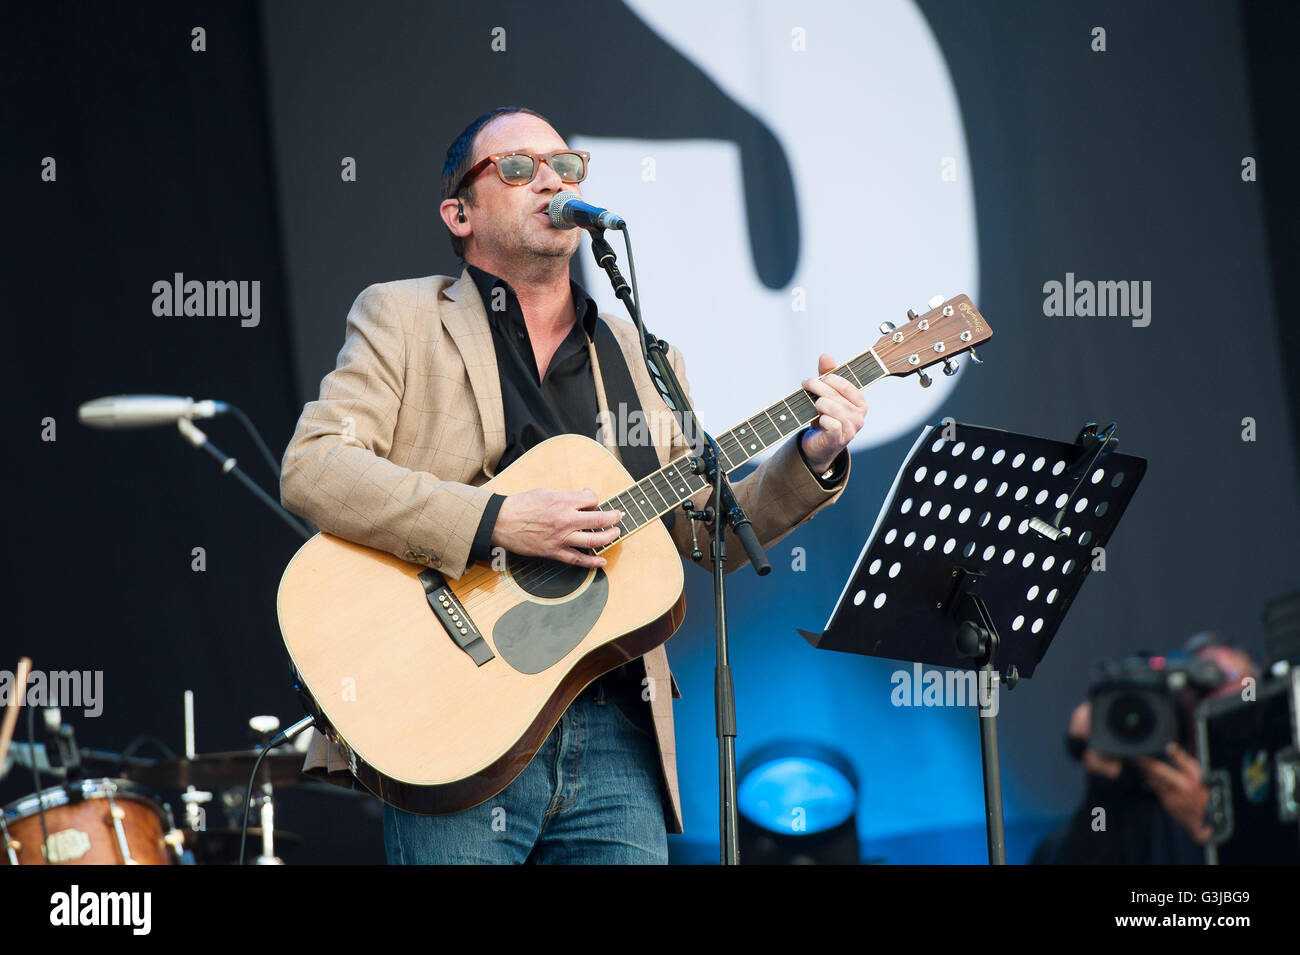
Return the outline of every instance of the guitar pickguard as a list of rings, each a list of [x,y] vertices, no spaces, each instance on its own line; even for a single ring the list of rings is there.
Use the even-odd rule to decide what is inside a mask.
[[[586,637],[604,610],[609,596],[609,581],[604,571],[598,569],[583,590],[568,599],[552,602],[525,601],[505,613],[492,628],[492,639],[499,655],[515,670],[528,674],[538,673],[558,663]],[[565,568],[564,573],[576,573],[580,580],[586,578],[590,571],[578,568]],[[563,584],[554,589],[564,591]]]

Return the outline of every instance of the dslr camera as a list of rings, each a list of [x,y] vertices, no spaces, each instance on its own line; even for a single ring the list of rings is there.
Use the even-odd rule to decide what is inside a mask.
[[[1212,662],[1180,652],[1166,656],[1139,655],[1099,663],[1099,676],[1090,689],[1091,711],[1091,735],[1088,745],[1101,754],[1122,758],[1163,755],[1170,741],[1183,744],[1191,738],[1195,706],[1225,680],[1223,672]]]

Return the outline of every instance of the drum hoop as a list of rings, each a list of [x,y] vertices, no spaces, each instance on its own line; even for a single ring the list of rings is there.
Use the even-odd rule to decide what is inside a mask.
[[[69,796],[69,789],[78,789],[81,794],[77,802],[93,799],[105,799],[111,794],[115,799],[144,803],[165,823],[166,819],[160,802],[152,792],[139,784],[129,780],[102,777],[85,779],[70,786],[64,785],[50,787],[40,792],[40,800],[47,812],[73,804]],[[4,806],[2,811],[5,822],[12,823],[37,815],[39,810],[36,794],[29,794]]]

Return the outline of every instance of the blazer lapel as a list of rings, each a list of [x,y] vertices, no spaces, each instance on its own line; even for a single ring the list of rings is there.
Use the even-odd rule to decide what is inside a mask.
[[[442,322],[462,355],[482,424],[485,444],[484,472],[490,478],[494,476],[497,463],[505,451],[505,424],[499,373],[492,335],[484,305],[467,270],[463,270],[460,278],[442,293],[450,300],[440,311]]]

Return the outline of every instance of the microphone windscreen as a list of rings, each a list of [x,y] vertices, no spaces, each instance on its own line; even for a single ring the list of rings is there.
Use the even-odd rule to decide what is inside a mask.
[[[557,194],[552,200],[548,207],[548,213],[553,225],[558,229],[570,229],[575,227],[575,223],[565,220],[563,213],[564,206],[571,201],[580,198],[576,192],[566,191]]]

